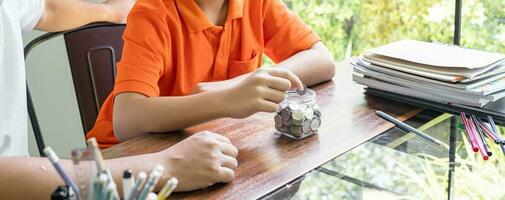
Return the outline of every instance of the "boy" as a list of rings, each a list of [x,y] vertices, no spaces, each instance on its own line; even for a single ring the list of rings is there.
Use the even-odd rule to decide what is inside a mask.
[[[26,97],[23,54],[22,31],[29,31],[34,28],[39,30],[56,31],[74,28],[96,21],[105,21],[117,23],[122,23],[133,4],[133,0],[109,0],[101,4],[78,0],[0,0],[0,90],[1,94],[0,99],[0,199],[48,199],[52,191],[63,182],[47,158],[37,158],[27,157],[28,153]],[[163,164],[166,170],[160,182],[164,182],[173,175],[179,179],[178,191],[184,191],[198,189],[219,182],[227,182],[232,181],[237,163],[236,158],[237,150],[228,139],[218,134],[206,132],[196,134],[165,150],[156,153],[112,159],[105,161],[105,165],[110,169],[119,188],[121,188],[121,173],[126,167],[130,168],[136,173],[140,171],[150,172],[156,164]],[[70,176],[74,175],[72,164],[67,160],[61,160],[62,165]]]
[[[86,137],[96,137],[100,145],[104,148],[135,137],[155,132],[167,132],[182,129],[196,124],[223,117],[244,118],[258,112],[275,112],[280,102],[284,100],[284,92],[290,88],[302,88],[302,82],[311,85],[331,79],[334,73],[334,62],[326,47],[320,42],[318,36],[286,7],[280,0],[138,0],[130,14],[124,37],[125,42],[122,59],[118,65],[115,88],[104,104],[94,127]],[[263,53],[267,54],[276,64],[273,68],[260,68]]]

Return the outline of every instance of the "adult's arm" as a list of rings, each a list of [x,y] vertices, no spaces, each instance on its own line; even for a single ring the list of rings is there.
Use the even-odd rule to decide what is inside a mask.
[[[126,17],[134,3],[134,0],[109,0],[102,3],[96,3],[83,0],[45,0],[45,8],[42,16],[34,29],[51,32],[62,31],[82,26],[94,22],[103,22],[122,23],[126,21]]]
[[[120,195],[122,194],[121,176],[123,171],[128,168],[136,174],[141,171],[143,171],[149,174],[156,165],[159,164],[165,167],[164,173],[154,190],[159,191],[162,185],[171,177],[175,177],[180,181],[175,191],[188,191],[206,187],[219,182],[230,182],[234,176],[234,171],[238,164],[236,158],[239,150],[231,144],[230,140],[225,137],[215,133],[207,132],[199,132],[167,149],[156,153],[107,160],[103,163],[111,172]],[[0,157],[0,193],[1,199],[49,199],[51,193],[57,186],[65,184],[47,158],[15,157]],[[76,180],[74,170],[71,161],[61,159],[60,163],[73,180]]]

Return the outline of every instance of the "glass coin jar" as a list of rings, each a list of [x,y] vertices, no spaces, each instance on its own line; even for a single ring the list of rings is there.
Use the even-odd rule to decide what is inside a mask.
[[[310,89],[306,88],[303,90],[290,90],[286,92],[286,99],[280,103],[280,108],[274,117],[275,125],[276,130],[283,135],[296,139],[301,139],[314,134],[318,134],[318,129],[321,124],[321,112],[319,107],[316,103],[316,93]]]

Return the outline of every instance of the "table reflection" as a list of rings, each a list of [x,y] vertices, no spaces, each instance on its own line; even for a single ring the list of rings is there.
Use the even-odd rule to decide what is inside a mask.
[[[488,161],[484,161],[479,154],[474,153],[465,135],[462,123],[459,117],[427,110],[412,118],[406,123],[446,143],[442,146],[436,146],[429,142],[410,133],[406,133],[396,128],[391,129],[343,154],[284,186],[264,196],[263,199],[505,199],[505,156],[498,145],[489,145],[494,154]],[[504,127],[499,127],[502,133]]]

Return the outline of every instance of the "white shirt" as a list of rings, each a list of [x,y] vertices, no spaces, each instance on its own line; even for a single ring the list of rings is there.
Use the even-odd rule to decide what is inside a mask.
[[[29,31],[33,29],[43,14],[44,8],[44,0],[0,0],[0,156],[24,156],[28,155],[27,110],[27,102],[25,84],[25,65],[23,53],[22,31]]]

